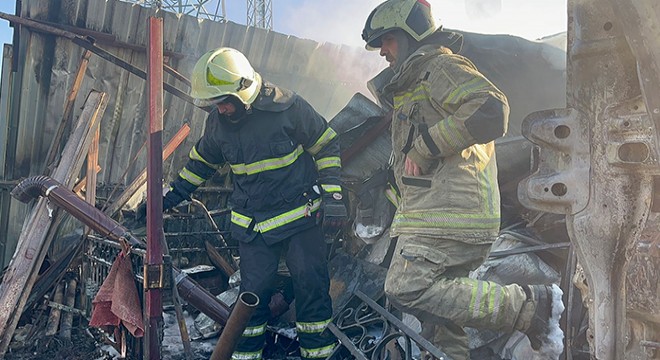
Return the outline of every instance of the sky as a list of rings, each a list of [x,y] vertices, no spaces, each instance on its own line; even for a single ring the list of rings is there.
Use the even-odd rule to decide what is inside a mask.
[[[512,34],[532,40],[565,31],[566,27],[566,0],[427,0],[432,5],[434,16],[445,28],[474,32],[496,34]],[[325,41],[356,46],[364,46],[360,36],[366,18],[371,10],[383,0],[271,0],[273,5],[273,22],[275,31],[322,42]],[[246,24],[247,0],[226,0],[227,19],[237,23]],[[0,19],[0,43],[10,43],[12,39],[12,31],[7,21]],[[13,14],[16,0],[0,0],[0,11]],[[207,8],[212,11],[216,8],[211,1]]]

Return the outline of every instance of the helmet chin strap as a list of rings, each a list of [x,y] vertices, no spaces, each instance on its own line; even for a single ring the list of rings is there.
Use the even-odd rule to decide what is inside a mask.
[[[233,123],[238,123],[242,121],[251,110],[249,105],[246,105],[242,102],[235,96],[229,96],[226,101],[234,105],[235,111],[232,115],[226,117]]]
[[[393,69],[395,73],[398,73],[402,65],[409,56],[419,47],[418,43],[402,30],[396,30],[392,32],[397,42],[397,57],[395,61]]]

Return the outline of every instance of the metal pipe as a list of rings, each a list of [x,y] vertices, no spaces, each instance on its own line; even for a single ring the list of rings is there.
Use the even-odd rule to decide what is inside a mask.
[[[61,319],[60,332],[60,337],[66,340],[71,340],[71,335],[73,320],[73,312],[68,311],[64,313]],[[65,294],[65,306],[71,308],[75,308],[75,297],[77,285],[77,280],[75,277],[71,277],[67,282]]]
[[[240,337],[245,330],[247,324],[259,303],[259,297],[255,294],[251,292],[245,292],[240,294],[235,306],[223,330],[211,356],[209,360],[227,360],[231,359],[234,350]]]
[[[46,331],[46,336],[52,336],[56,334],[59,326],[61,314],[61,309],[54,307],[51,310],[47,324]],[[64,294],[64,282],[59,282],[56,287],[56,291],[53,300],[54,303],[60,304],[63,302]]]
[[[230,308],[219,300],[209,292],[191,279],[187,274],[177,269],[173,268],[174,272],[175,282],[181,297],[188,301],[191,305],[222,325],[226,325],[231,312]]]
[[[73,192],[47,176],[33,176],[22,181],[12,190],[11,195],[19,201],[26,203],[41,196],[47,197],[51,202],[60,207],[104,238],[116,241],[126,241],[133,246],[138,245],[144,247],[144,242],[134,236],[124,227],[95,207],[81,199]],[[230,308],[215,297],[180,270],[173,267],[173,272],[180,295],[193,306],[220,324],[226,324],[230,313]]]

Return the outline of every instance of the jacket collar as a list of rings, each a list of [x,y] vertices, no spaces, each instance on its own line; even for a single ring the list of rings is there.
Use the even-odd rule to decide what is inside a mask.
[[[410,71],[410,69],[418,69],[424,67],[427,62],[439,55],[452,53],[441,45],[433,44],[428,45],[424,45],[419,48],[408,57],[401,66],[399,70],[392,79],[388,85],[386,85],[383,91],[386,94],[392,94],[401,90],[405,89],[410,86],[412,82],[416,80],[418,72],[414,71]]]

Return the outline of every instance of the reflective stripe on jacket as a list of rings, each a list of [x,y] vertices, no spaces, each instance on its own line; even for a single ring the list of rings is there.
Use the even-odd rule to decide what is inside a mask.
[[[327,192],[341,191],[339,174],[341,165],[337,135],[320,115],[302,98],[288,91],[265,83],[259,97],[246,117],[238,123],[232,123],[215,109],[208,117],[204,134],[191,151],[189,161],[171,186],[177,191],[189,194],[213,175],[219,166],[228,163],[233,173],[234,189],[230,201],[232,208],[232,236],[244,241],[250,241],[258,231],[262,233],[266,242],[274,243],[316,223],[312,213],[318,210],[320,203],[319,196],[312,188],[316,183]]]
[[[438,46],[427,45],[420,48],[406,60],[398,74],[384,90],[394,98],[392,129],[395,177],[402,196],[392,226],[392,236],[403,234],[417,234],[449,236],[473,243],[491,242],[499,231],[500,219],[500,202],[494,144],[494,140],[504,134],[507,125],[509,108],[505,95],[482,75],[469,60]],[[406,155],[421,167],[423,175],[416,177],[403,175]]]

